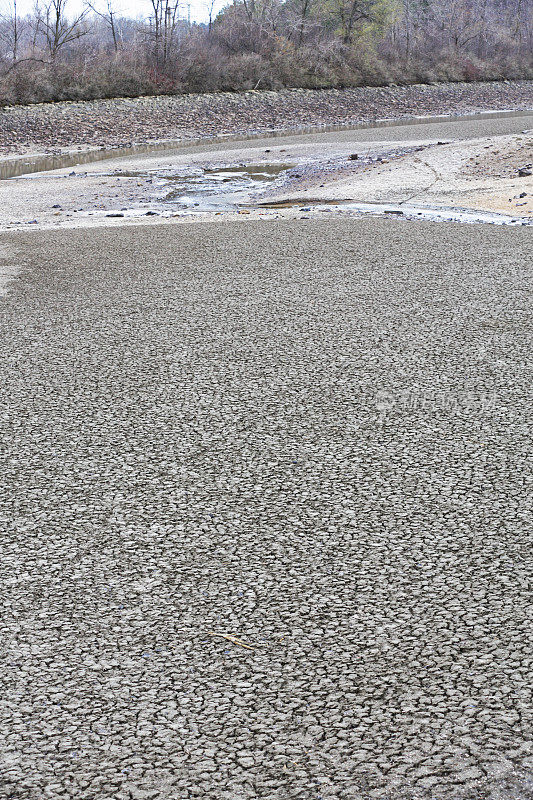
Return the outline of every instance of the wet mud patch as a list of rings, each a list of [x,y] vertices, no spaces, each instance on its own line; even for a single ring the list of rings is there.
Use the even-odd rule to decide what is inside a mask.
[[[300,208],[300,210],[310,210],[312,206],[315,209],[322,206],[329,205],[340,206],[352,202],[350,199],[332,199],[308,198],[289,198],[277,201],[273,201],[261,202],[254,205],[255,208],[270,209],[274,210],[279,209]]]
[[[239,165],[228,167],[205,168],[192,175],[163,178],[164,184],[163,189],[166,193],[162,200],[180,208],[198,212],[235,210],[245,205],[248,197],[263,189],[267,185],[274,183],[282,176],[290,171],[293,165],[289,164],[266,164],[262,165]]]

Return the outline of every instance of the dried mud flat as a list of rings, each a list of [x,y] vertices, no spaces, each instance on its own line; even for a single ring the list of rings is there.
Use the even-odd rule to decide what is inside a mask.
[[[3,441],[0,522],[3,528],[0,573],[4,595],[0,735],[4,744],[1,800],[511,800],[533,798],[531,735],[531,565],[528,478],[531,343],[528,300],[531,230],[372,219],[324,219],[3,233],[4,257],[24,270],[0,304]]]
[[[467,83],[397,87],[370,87],[335,90],[287,90],[276,92],[256,91],[239,94],[229,93],[177,96],[166,96],[59,103],[5,108],[0,111],[0,154],[23,154],[31,152],[57,152],[75,147],[115,147],[168,139],[190,138],[229,134],[247,134],[296,129],[302,126],[345,124],[382,118],[399,118],[417,115],[446,114],[463,114],[483,110],[527,109],[533,107],[533,84],[530,80],[517,82]]]

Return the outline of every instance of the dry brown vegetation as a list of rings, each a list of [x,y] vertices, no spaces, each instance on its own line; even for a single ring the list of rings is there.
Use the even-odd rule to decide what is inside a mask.
[[[9,9],[0,16],[0,101],[1,105],[71,99],[89,99],[111,97],[297,87],[315,88],[453,81],[499,80],[533,77],[533,7],[527,0],[238,0],[215,15],[214,0],[210,7],[209,24],[191,24],[180,18],[176,0],[152,0],[152,15],[144,23],[116,15],[111,0],[88,2],[83,14],[70,16],[66,0],[38,0],[33,14],[21,17],[13,0]]]

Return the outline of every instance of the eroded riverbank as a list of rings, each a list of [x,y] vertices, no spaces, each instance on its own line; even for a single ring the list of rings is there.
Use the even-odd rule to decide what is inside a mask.
[[[465,221],[529,224],[533,215],[531,164],[533,160],[533,113],[519,112],[511,115],[486,114],[460,118],[439,118],[318,133],[212,142],[146,152],[142,149],[71,169],[68,159],[63,168],[0,181],[0,227],[7,229],[35,226],[44,228],[100,226],[212,218],[225,220],[241,214],[248,219],[328,212],[337,214],[392,213],[408,218],[424,216]]]
[[[515,81],[511,82],[465,83],[395,87],[366,87],[337,90],[287,90],[276,92],[258,91],[254,92],[113,99],[13,107],[0,110],[0,154],[57,153],[74,148],[110,148],[161,141],[238,134],[242,135],[300,130],[304,127],[369,122],[382,118],[398,119],[420,115],[449,114],[461,115],[488,110],[531,109],[533,105],[533,81]]]

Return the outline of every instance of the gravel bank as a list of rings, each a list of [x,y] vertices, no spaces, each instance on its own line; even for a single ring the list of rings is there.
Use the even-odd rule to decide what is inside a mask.
[[[174,800],[430,798],[434,800],[531,799],[530,572],[527,407],[531,402],[531,353],[526,274],[532,232],[386,220],[302,220],[3,235],[2,257],[26,270],[2,302],[0,358],[3,424],[1,501],[3,614],[0,727],[4,750],[2,797],[20,800]],[[233,633],[253,649],[223,638]]]
[[[385,88],[362,88],[318,91],[304,90],[213,94],[61,103],[9,108],[0,111],[0,153],[11,154],[33,151],[52,151],[75,146],[108,147],[170,139],[240,133],[244,134],[293,129],[303,125],[344,124],[361,121],[426,114],[458,114],[490,109],[533,109],[533,81],[522,82],[426,85]]]

